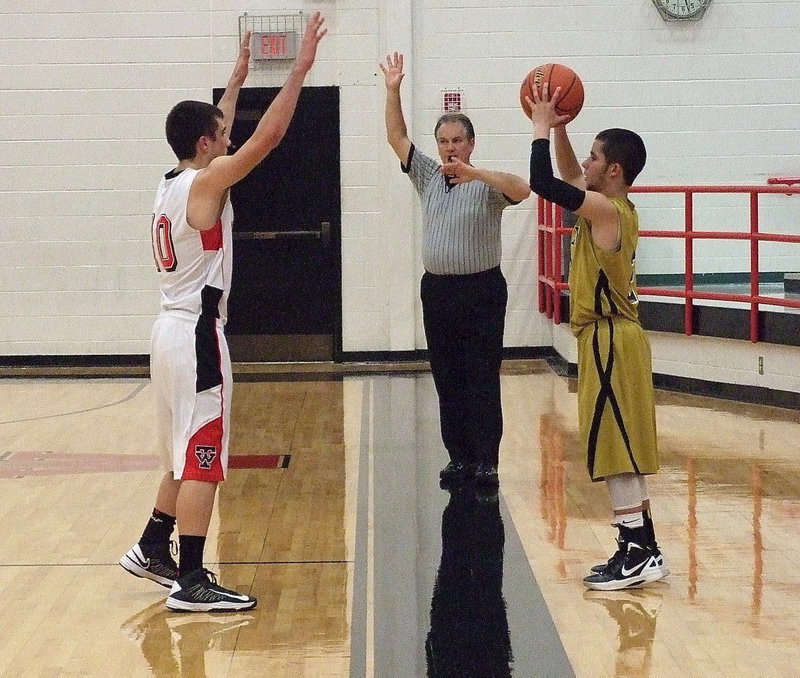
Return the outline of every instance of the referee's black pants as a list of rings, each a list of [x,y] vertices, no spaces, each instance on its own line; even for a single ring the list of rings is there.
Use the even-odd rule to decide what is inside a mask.
[[[486,463],[496,466],[503,426],[500,384],[500,370],[502,358],[504,325],[508,293],[506,281],[499,267],[478,273],[463,275],[439,275],[425,272],[421,281],[421,296],[424,325],[432,373],[439,400],[441,430],[443,442],[452,460],[467,463]]]

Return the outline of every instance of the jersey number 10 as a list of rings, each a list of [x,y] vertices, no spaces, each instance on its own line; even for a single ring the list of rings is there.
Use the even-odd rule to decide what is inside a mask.
[[[172,239],[171,226],[171,221],[162,213],[157,220],[153,214],[153,221],[151,228],[153,252],[157,269],[161,272],[169,272],[174,271],[177,265],[177,260]]]

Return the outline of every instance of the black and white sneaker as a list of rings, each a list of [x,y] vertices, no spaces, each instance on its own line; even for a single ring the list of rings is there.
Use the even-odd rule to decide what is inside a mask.
[[[169,596],[166,601],[166,607],[171,610],[197,612],[228,611],[241,611],[256,608],[257,599],[225,588],[218,585],[214,574],[206,569],[201,568],[177,579],[173,584]]]
[[[119,564],[128,572],[138,577],[149,579],[167,588],[171,587],[178,575],[178,567],[170,551],[173,542],[168,545],[135,544],[120,560]]]
[[[658,546],[654,546],[656,547],[651,547],[652,554],[655,559],[657,565],[660,569],[662,573],[662,578],[667,576],[670,574],[670,570],[664,557]]]
[[[618,561],[626,556],[621,543],[617,540],[619,545],[618,549],[609,559],[606,563],[598,564],[590,568],[591,573],[600,573],[609,568],[615,567]],[[658,566],[661,570],[663,578],[669,575],[670,571],[665,559],[660,549],[656,545],[655,549],[651,547],[651,552]]]
[[[625,544],[617,537],[618,550],[604,563],[601,563],[591,567],[590,572],[594,574],[601,573],[607,569],[613,567],[625,557],[626,551]]]
[[[617,590],[640,586],[647,583],[661,579],[665,576],[659,561],[651,550],[632,541],[625,543],[624,557],[617,558],[613,557],[606,568],[602,571],[587,576],[583,581],[588,588],[594,590]]]

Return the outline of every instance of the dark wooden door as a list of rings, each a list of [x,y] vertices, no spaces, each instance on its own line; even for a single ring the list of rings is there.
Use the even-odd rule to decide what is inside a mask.
[[[283,140],[251,174],[232,188],[231,197],[234,210],[234,267],[226,331],[233,361],[332,360],[341,350],[341,218],[339,117],[339,92],[337,87],[307,87],[302,90],[295,115]],[[231,137],[233,147],[241,146],[252,134],[267,107],[277,94],[279,88],[249,88],[241,90]],[[224,90],[214,90],[215,102]]]

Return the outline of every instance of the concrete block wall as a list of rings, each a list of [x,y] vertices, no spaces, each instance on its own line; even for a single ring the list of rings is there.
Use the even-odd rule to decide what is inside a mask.
[[[418,300],[420,214],[417,201],[383,136],[384,86],[376,63],[395,48],[409,55],[404,101],[412,137],[422,149],[433,151],[432,129],[445,89],[460,89],[478,135],[474,163],[526,176],[531,126],[518,107],[518,84],[529,69],[547,60],[568,63],[583,77],[587,104],[570,129],[579,159],[586,155],[596,130],[615,125],[640,130],[648,145],[649,159],[640,184],[763,183],[767,177],[800,173],[796,123],[800,109],[798,14],[794,0],[762,2],[715,1],[701,22],[665,23],[649,0],[621,4],[610,0],[400,0],[350,0],[311,2],[184,0],[168,5],[150,0],[123,0],[112,4],[89,0],[71,5],[42,0],[0,8],[0,112],[7,132],[0,143],[0,281],[6,301],[0,309],[0,355],[144,354],[157,305],[148,231],[153,191],[161,173],[174,162],[163,137],[163,116],[178,99],[211,99],[212,88],[224,86],[237,51],[239,16],[325,11],[330,31],[307,84],[340,86],[342,113],[343,347],[345,351],[400,351],[424,347]],[[507,346],[550,346],[558,343],[549,322],[538,314],[534,285],[536,265],[534,199],[505,212],[503,268],[511,289],[506,336]],[[637,263],[640,272],[675,272],[683,254],[664,242],[643,245]],[[675,223],[679,211],[663,196],[638,196],[644,228]],[[777,197],[765,206],[765,221],[789,232],[798,229],[798,199]],[[721,198],[700,207],[711,227],[737,220],[740,208]],[[695,267],[741,270],[737,256],[728,261],[712,248]],[[252,70],[250,86],[280,86],[285,73],[278,69]],[[790,268],[800,261],[785,248],[773,248],[762,268]]]

